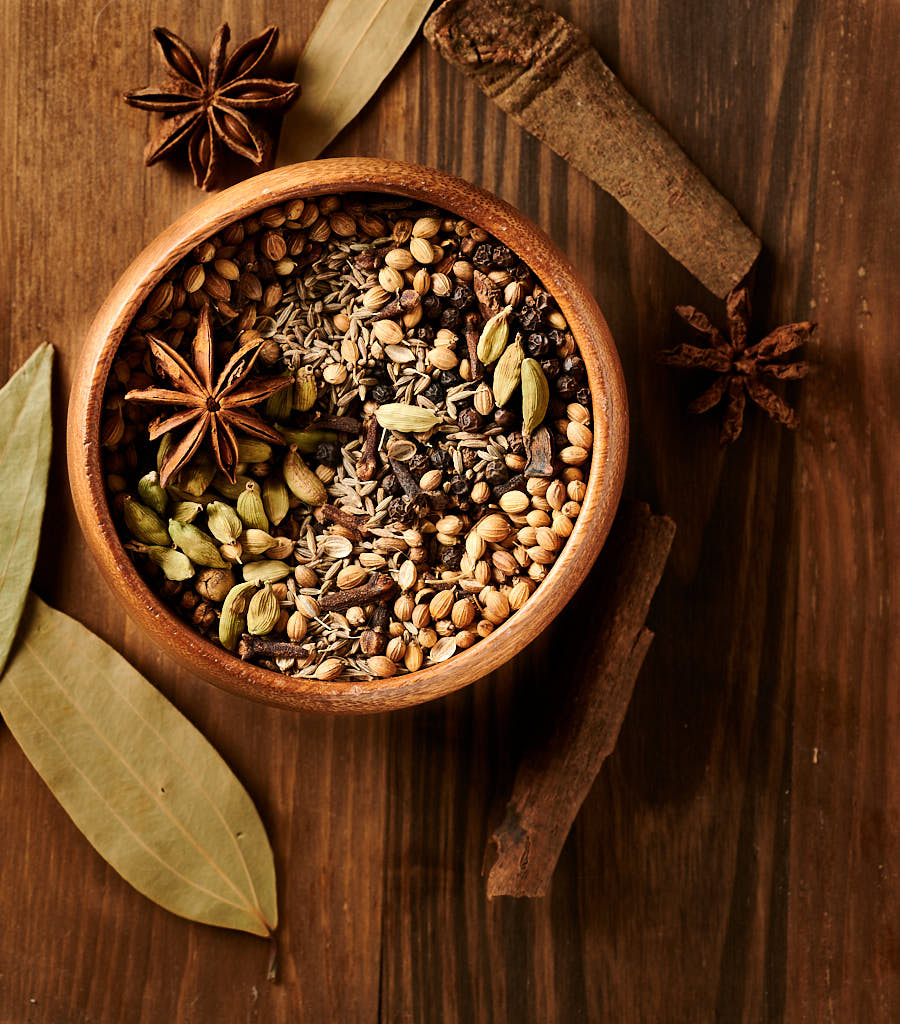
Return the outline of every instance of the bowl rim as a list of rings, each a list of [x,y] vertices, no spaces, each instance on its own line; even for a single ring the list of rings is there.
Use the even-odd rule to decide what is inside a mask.
[[[583,582],[608,534],[622,492],[628,448],[627,398],[620,361],[610,331],[598,306],[572,264],[541,229],[504,200],[460,178],[434,168],[378,158],[351,158],[312,161],[278,168],[253,177],[216,194],[181,216],[142,250],[117,281],[90,326],[71,389],[68,414],[67,447],[69,478],[76,512],[87,543],[108,584],[129,613],[174,659],[223,689],[273,706],[331,713],[371,713],[407,707],[447,695],[482,678],[520,652],[548,626]],[[396,194],[433,204],[484,228],[522,257],[558,303],[584,359],[592,393],[594,438],[586,495],[572,534],[533,599],[487,637],[444,662],[408,674],[362,682],[294,678],[248,663],[202,637],[167,607],[146,584],[127,555],[115,527],[106,496],[99,436],[103,394],[115,355],[130,323],[159,278],[195,246],[233,221],[291,199],[347,192]]]

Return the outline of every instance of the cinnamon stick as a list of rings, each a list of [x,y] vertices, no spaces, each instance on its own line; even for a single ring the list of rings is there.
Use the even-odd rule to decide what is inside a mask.
[[[597,565],[567,613],[573,635],[560,643],[577,645],[582,651],[568,686],[553,691],[558,697],[560,709],[521,760],[503,821],[489,837],[484,864],[492,862],[487,879],[488,898],[502,895],[538,897],[546,894],[568,832],[602,764],[614,748],[638,674],[653,635],[644,625],[650,602],[664,570],[676,527],[668,517],[652,515],[645,503],[623,503]]]
[[[587,36],[574,25],[529,0],[446,0],[424,24],[425,37],[449,62],[474,79],[481,89],[526,129],[607,191],[671,254],[715,294],[723,298],[744,278],[761,249],[760,241],[649,112],[638,104],[591,46]]]

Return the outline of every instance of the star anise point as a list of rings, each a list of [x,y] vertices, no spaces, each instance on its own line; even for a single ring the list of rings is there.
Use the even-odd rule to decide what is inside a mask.
[[[249,377],[264,339],[259,339],[240,346],[217,378],[213,371],[213,347],[209,308],[205,305],[200,311],[196,335],[192,347],[193,367],[176,351],[159,338],[150,337],[149,344],[159,375],[168,379],[173,388],[155,386],[127,392],[125,400],[170,406],[171,410],[156,418],[149,426],[149,438],[154,440],[166,433],[188,427],[183,436],[169,448],[160,467],[160,481],[164,487],[191,459],[208,436],[217,466],[233,483],[237,461],[237,443],[234,430],[277,444],[283,444],[283,437],[253,411],[252,407],[290,384],[290,377]]]
[[[746,398],[750,398],[775,421],[791,429],[796,429],[798,421],[795,413],[769,386],[765,379],[795,380],[804,377],[810,368],[806,361],[784,361],[792,352],[810,340],[817,327],[816,323],[802,322],[779,326],[756,343],[748,345],[750,318],[750,299],[748,286],[742,284],[726,297],[727,338],[701,311],[691,306],[678,306],[675,311],[696,334],[707,340],[707,346],[684,343],[662,352],[658,360],[664,364],[682,368],[707,370],[717,375],[715,381],[687,407],[692,413],[703,413],[724,402],[725,407],[719,439],[723,446],[732,443],[741,434]]]
[[[268,78],[252,77],[269,60],[277,42],[278,27],[270,26],[235,49],[231,56],[226,58],[230,31],[226,22],[219,27],[211,46],[208,64],[204,67],[192,49],[178,36],[163,27],[154,27],[153,34],[162,52],[167,81],[158,87],[147,87],[126,93],[124,99],[129,105],[161,114],[162,118],[145,150],[144,159],[148,166],[186,142],[195,184],[205,190],[214,188],[225,147],[259,166],[265,164],[271,155],[272,141],[267,131],[253,120],[256,116],[289,107],[299,95],[299,84]]]

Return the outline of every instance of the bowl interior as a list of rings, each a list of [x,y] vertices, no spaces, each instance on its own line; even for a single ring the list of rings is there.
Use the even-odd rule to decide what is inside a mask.
[[[620,364],[606,321],[573,267],[544,233],[504,201],[460,179],[429,168],[383,160],[355,158],[317,161],[281,168],[245,181],[207,200],[168,228],[136,258],[112,291],[92,324],[73,388],[69,411],[68,448],[70,479],[77,513],[92,553],[120,600],[155,640],[181,662],[215,684],[253,699],[285,707],[331,712],[376,712],[420,703],[448,693],[486,675],[522,649],[545,628],[581,584],[605,541],[621,494],[628,443],[626,397]],[[362,682],[295,678],[244,662],[208,641],[178,618],[148,587],[124,550],[110,512],[105,490],[99,434],[103,394],[117,349],[140,306],[167,271],[200,242],[233,221],[294,198],[349,192],[372,192],[394,194],[426,202],[473,222],[501,241],[525,261],[559,305],[584,360],[592,395],[594,436],[586,495],[573,531],[552,568],[526,605],[482,641],[444,662],[404,675]]]

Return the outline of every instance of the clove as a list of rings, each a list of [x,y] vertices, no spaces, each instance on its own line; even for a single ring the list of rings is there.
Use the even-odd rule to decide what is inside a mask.
[[[478,318],[474,312],[468,312],[464,319],[464,333],[470,366],[471,380],[477,380],[483,377],[483,367],[477,355],[477,348],[479,339]]]
[[[389,610],[385,604],[378,604],[375,608],[366,629],[360,634],[360,648],[362,653],[367,656],[383,655],[387,645],[387,637],[390,618]]]
[[[325,504],[315,509],[314,516],[318,522],[336,524],[352,534],[352,539],[361,540],[368,532],[368,526],[369,516],[352,514],[332,504]]]
[[[357,464],[357,478],[363,482],[373,479],[377,466],[377,454],[379,426],[374,415],[367,420],[365,427],[365,438]]]
[[[400,316],[418,306],[421,300],[420,296],[414,289],[406,289],[379,310],[369,319],[371,323],[391,318],[395,316]]]
[[[287,641],[278,641],[245,633],[238,644],[238,653],[242,660],[250,660],[257,657],[263,657],[271,659],[280,658],[292,658],[296,659],[305,658],[308,654],[308,648],[303,645]]]
[[[324,594],[318,600],[320,608],[323,612],[336,611],[341,611],[354,606],[363,606],[370,603],[382,602],[395,594],[397,589],[397,585],[390,575],[383,573],[375,573],[368,583],[359,587]]]
[[[319,430],[331,430],[339,433],[358,434],[361,428],[361,424],[359,420],[354,417],[348,416],[336,416],[322,415],[313,421],[313,428]]]

